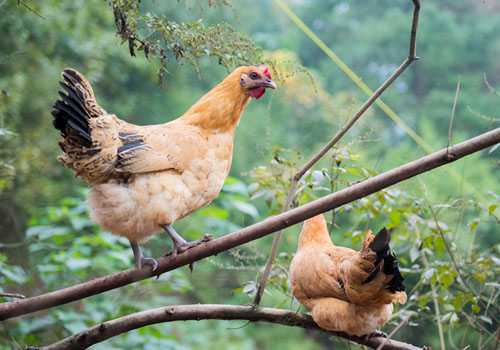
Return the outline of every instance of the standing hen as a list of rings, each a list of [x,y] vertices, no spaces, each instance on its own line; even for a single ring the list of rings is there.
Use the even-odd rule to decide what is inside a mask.
[[[297,252],[292,261],[290,269],[292,292],[299,302],[311,310],[314,321],[322,328],[332,331],[339,331],[358,336],[373,334],[391,318],[394,303],[404,304],[406,300],[402,277],[395,257],[389,248],[390,234],[384,227],[375,237],[369,230],[360,251],[355,251],[349,248],[335,246],[330,239],[324,216],[320,215],[306,221],[300,234]]]
[[[138,126],[119,119],[116,115],[108,113],[98,105],[91,86],[82,74],[72,69],[65,69],[62,75],[60,98],[53,106],[54,126],[61,132],[62,138],[59,144],[63,153],[58,159],[86,181],[91,188],[88,200],[93,220],[105,229],[129,239],[138,269],[148,263],[154,270],[158,267],[155,259],[143,257],[139,244],[161,229],[165,230],[173,241],[174,254],[194,246],[200,242],[187,242],[173,229],[172,224],[177,220],[208,204],[218,196],[231,167],[235,129],[251,96],[257,99],[264,95],[266,88],[276,88],[267,66],[240,66],[200,99],[180,117],[170,122],[158,125]]]

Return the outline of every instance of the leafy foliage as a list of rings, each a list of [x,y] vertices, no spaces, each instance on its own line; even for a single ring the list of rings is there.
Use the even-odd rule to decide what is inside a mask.
[[[0,193],[9,186],[15,173],[15,170],[11,163],[12,163],[12,158],[13,156],[11,152],[12,140],[15,134],[3,127],[4,125],[4,115],[6,108],[7,100],[9,95],[7,91],[1,89],[0,94]]]
[[[236,64],[270,62],[281,87],[257,103],[251,103],[237,131],[233,168],[221,198],[175,225],[178,230],[193,240],[205,233],[225,234],[281,210],[291,176],[310,154],[320,147],[365,99],[318,48],[289,23],[268,0],[161,2],[126,0],[64,2],[49,0],[42,2],[0,1],[0,52],[0,284],[3,291],[35,295],[132,266],[132,255],[127,242],[100,230],[89,221],[80,182],[57,163],[57,135],[51,125],[50,107],[56,97],[58,75],[65,66],[76,67],[89,77],[104,108],[130,121],[143,124],[164,122],[180,114]],[[334,211],[328,215],[334,241],[357,248],[367,227],[394,227],[395,249],[400,256],[411,299],[397,314],[392,324],[411,314],[410,326],[402,329],[395,337],[417,344],[427,343],[438,349],[435,298],[440,311],[439,319],[445,330],[447,348],[493,349],[495,339],[490,335],[498,328],[499,218],[498,146],[449,166],[460,174],[458,182],[441,169]],[[498,125],[499,42],[500,8],[492,2],[442,0],[423,4],[418,42],[419,61],[384,93],[383,99],[435,149],[447,144],[450,111],[457,79],[463,82],[453,130],[454,142]],[[88,326],[135,311],[175,303],[249,303],[255,290],[256,277],[265,262],[272,237],[268,237],[196,264],[192,275],[186,268],[163,275],[158,281],[147,281],[45,312],[2,323],[0,330],[0,348],[22,349],[26,345],[46,344]],[[294,11],[373,88],[382,81],[407,52],[409,2],[384,0],[363,4],[335,0],[320,2],[292,2]],[[420,156],[422,151],[377,109],[372,108],[346,137],[343,146],[334,151],[300,183],[298,205]],[[230,346],[235,349],[317,349],[319,344],[331,349],[334,340],[276,326],[242,325],[210,321],[145,327],[97,346],[102,349],[218,349]],[[297,227],[286,230],[283,247],[263,304],[296,309],[289,292],[287,270],[296,247]],[[168,240],[160,236],[148,243],[149,255],[158,256],[166,252]],[[167,91],[157,88],[158,71],[162,77],[169,70]],[[135,55],[152,58],[132,57],[117,36],[117,31]],[[340,342],[335,348],[350,349],[355,347]],[[464,179],[475,185],[473,189],[462,186]]]
[[[229,68],[244,64],[255,64],[262,61],[262,51],[246,36],[237,31],[227,23],[220,23],[206,26],[201,19],[188,22],[179,22],[147,12],[144,16],[141,11],[141,4],[139,0],[113,0],[109,2],[112,6],[118,35],[128,43],[130,54],[134,57],[137,50],[142,51],[147,59],[151,56],[158,56],[160,63],[159,77],[162,82],[165,78],[168,60],[173,57],[179,62],[186,61],[194,65],[199,70],[198,60],[205,56],[216,58],[219,64]],[[210,6],[216,5],[209,1]]]
[[[475,237],[480,231],[485,235],[494,235],[495,227],[500,222],[495,213],[499,203],[498,195],[491,193],[485,205],[469,198],[450,199],[445,203],[431,204],[424,187],[421,182],[423,197],[413,195],[399,188],[387,189],[335,210],[330,215],[329,224],[335,243],[359,247],[367,229],[378,230],[382,225],[395,230],[393,247],[400,257],[400,261],[407,279],[409,302],[397,312],[393,322],[398,323],[407,317],[411,317],[411,326],[416,327],[433,320],[433,288],[437,289],[437,299],[440,310],[439,322],[445,325],[450,334],[462,333],[466,329],[474,329],[461,341],[466,344],[473,339],[486,335],[491,343],[494,339],[499,311],[497,299],[500,294],[499,286],[496,282],[500,277],[500,247],[498,243],[485,250],[478,246]],[[350,146],[332,149],[326,162],[329,166],[307,173],[298,186],[297,204],[303,204],[311,200],[375,175],[375,171],[362,165],[359,157]],[[253,198],[263,198],[270,211],[282,208],[291,178],[296,171],[297,155],[294,151],[277,149],[269,165],[256,168],[251,174],[256,183],[252,185]],[[288,268],[294,249],[281,254],[270,278],[272,300],[280,306],[292,298],[288,283]],[[254,282],[249,280],[243,292],[255,293]],[[457,239],[469,236],[467,241]],[[428,343],[431,339],[419,339]]]

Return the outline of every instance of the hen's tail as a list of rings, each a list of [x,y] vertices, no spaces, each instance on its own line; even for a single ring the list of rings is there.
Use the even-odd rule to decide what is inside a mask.
[[[56,129],[60,130],[63,137],[69,141],[73,146],[77,145],[88,148],[92,147],[92,141],[91,130],[89,124],[89,120],[104,115],[105,111],[97,104],[92,87],[85,77],[75,70],[67,68],[63,71],[62,76],[63,80],[59,83],[63,89],[59,91],[60,99],[55,102],[52,113],[54,117],[53,124]],[[61,146],[65,152],[64,145]]]
[[[53,126],[60,131],[62,136],[59,145],[64,153],[57,159],[66,166],[74,170],[77,176],[81,176],[89,183],[98,183],[106,180],[112,171],[115,158],[116,148],[114,144],[118,138],[118,133],[113,128],[112,116],[108,114],[98,105],[90,83],[78,71],[71,69],[65,69],[62,74],[62,80],[59,85],[63,88],[59,91],[60,99],[55,102],[52,112],[54,117]]]
[[[391,232],[384,227],[367,246],[367,248],[376,253],[375,269],[369,274],[364,283],[370,283],[380,272],[386,275],[392,277],[385,288],[394,293],[406,291],[403,283],[404,279],[399,269],[399,264],[396,255],[390,248]]]

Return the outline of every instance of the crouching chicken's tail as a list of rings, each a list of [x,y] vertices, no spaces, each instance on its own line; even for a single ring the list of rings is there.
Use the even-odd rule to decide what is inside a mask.
[[[396,302],[402,304],[406,302],[406,298],[405,287],[403,283],[404,279],[399,269],[399,265],[397,257],[390,247],[391,232],[385,228],[384,228],[375,236],[369,233],[364,242],[363,250],[365,253],[370,252],[375,253],[375,260],[372,265],[376,267],[371,271],[363,282],[363,284],[367,284],[375,280],[383,281],[383,288],[390,292],[392,302]]]
[[[110,117],[97,103],[92,87],[82,74],[72,69],[64,69],[60,83],[62,88],[59,92],[60,97],[53,106],[53,126],[61,132],[62,138],[59,144],[64,153],[58,158],[64,165],[75,170],[77,176],[82,176],[88,183],[95,183],[103,180],[109,175],[111,162],[105,161],[108,157],[103,153],[103,149],[107,147],[105,140],[93,130],[98,125],[100,129],[109,128],[106,121]]]
[[[393,292],[405,291],[405,287],[403,283],[404,279],[399,269],[399,264],[396,256],[389,246],[391,235],[390,231],[385,228],[383,228],[368,245],[368,248],[377,254],[376,264],[377,268],[369,275],[365,281],[367,283],[374,279],[376,275],[380,272],[388,276],[393,276],[386,288]]]

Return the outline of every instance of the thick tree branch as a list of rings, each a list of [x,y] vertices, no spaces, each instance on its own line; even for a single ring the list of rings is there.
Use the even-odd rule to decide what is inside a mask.
[[[412,63],[418,59],[416,55],[416,39],[420,7],[420,0],[412,0],[414,5],[411,30],[410,35],[409,52],[408,56],[403,62],[382,84],[368,99],[360,108],[352,118],[334,135],[332,139],[307,161],[305,165],[292,177],[290,187],[284,207],[283,212],[287,211],[293,207],[293,203],[295,199],[299,181],[318,161],[322,159],[327,152],[333,148],[384,92]],[[275,235],[269,256],[259,281],[254,301],[254,305],[259,305],[269,277],[273,264],[278,252],[278,248],[281,240],[282,230]]]
[[[439,167],[496,144],[500,142],[500,127],[451,147],[447,147],[441,150],[336,192],[281,214],[271,217],[242,229],[202,244],[175,256],[168,256],[160,258],[157,273],[152,273],[147,266],[141,270],[133,269],[112,274],[42,295],[0,304],[0,320],[3,320],[75,301],[113,289],[169,271],[244,244],[298,223],[321,213],[337,208],[420,174]]]
[[[257,309],[251,306],[223,305],[201,305],[181,305],[162,307],[131,314],[120,318],[105,322],[68,337],[56,343],[43,347],[30,349],[49,350],[72,350],[83,349],[112,337],[149,325],[166,322],[178,321],[211,319],[224,320],[247,320],[253,322],[261,321],[289,326],[320,330],[341,338],[376,349],[385,341],[383,350],[424,350],[424,348],[393,340],[387,340],[381,337],[370,338],[350,336],[344,333],[328,332],[318,327],[309,315],[294,312],[288,310],[269,308],[261,308]]]

